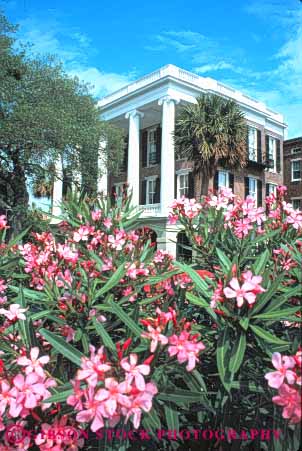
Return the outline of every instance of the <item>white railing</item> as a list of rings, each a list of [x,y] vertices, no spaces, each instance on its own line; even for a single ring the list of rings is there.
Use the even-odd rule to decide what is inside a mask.
[[[142,216],[157,216],[159,215],[161,210],[161,206],[160,203],[156,203],[158,204],[152,204],[140,205],[139,208],[142,212]]]
[[[187,82],[199,87],[204,90],[209,90],[228,97],[257,109],[265,113],[280,122],[284,121],[282,115],[266,107],[266,105],[244,94],[209,77],[203,77],[170,64],[169,64],[151,73],[104,97],[97,103],[101,108],[127,95],[156,81],[168,76]]]

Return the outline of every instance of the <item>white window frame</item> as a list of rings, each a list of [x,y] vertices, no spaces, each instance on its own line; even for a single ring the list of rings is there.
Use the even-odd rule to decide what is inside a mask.
[[[301,181],[302,164],[302,160],[300,157],[299,159],[295,159],[291,160],[291,181],[293,182],[297,181]],[[298,178],[294,178],[294,172],[293,167],[294,167],[293,163],[296,162],[300,162],[300,177]]]
[[[248,157],[250,161],[254,161],[257,162],[258,144],[257,128],[250,126],[248,126]],[[253,134],[253,141],[251,144],[251,137]]]
[[[269,139],[269,159],[272,159],[274,163],[274,164],[273,168],[269,168],[269,172],[277,173],[277,138],[273,137],[275,136],[268,135]],[[272,153],[270,153],[271,147],[271,142],[272,144]]]
[[[224,170],[218,170],[218,189],[221,188],[229,188],[230,186],[230,176],[229,178],[230,173],[228,171]],[[220,174],[223,174],[225,176],[226,184],[220,184]]]
[[[298,147],[298,146],[296,147],[291,149],[291,154],[294,154],[302,152],[302,147]]]
[[[276,197],[277,193],[277,186],[279,185],[269,182],[266,183],[270,186],[269,187],[274,187],[273,188],[272,192],[271,190],[270,192],[270,188],[269,189],[269,195],[273,193]]]
[[[292,197],[291,200],[291,202],[294,209],[294,202],[295,200],[299,200],[300,202],[300,208],[298,209],[302,209],[302,197]]]
[[[151,155],[154,153],[155,153],[155,159],[156,161],[157,145],[157,127],[153,127],[147,130],[147,167],[154,166],[156,163],[150,161],[151,159]],[[151,141],[150,136],[151,138],[153,132],[155,141]],[[154,146],[155,152],[152,152],[151,151],[151,145]]]
[[[253,197],[253,198],[255,201],[256,206],[258,202],[258,182],[257,184],[258,179],[252,176],[248,176],[249,182],[249,196]],[[252,191],[251,190],[251,181],[255,181],[255,191]],[[255,194],[253,196],[251,193],[252,192]]]
[[[149,202],[149,197],[152,192],[153,196],[153,200],[154,200],[156,193],[156,181],[158,178],[158,176],[152,176],[145,179],[146,181],[146,205],[153,205],[157,203],[155,202]],[[153,182],[153,191],[150,192],[150,182]]]
[[[176,193],[177,191],[177,197],[180,198],[184,195],[187,197],[189,193],[189,173],[192,171],[186,170],[179,170],[181,171],[177,171],[177,188]],[[187,177],[187,186],[185,184],[185,186],[181,188],[181,177]],[[182,193],[181,190],[185,190],[187,188],[187,194]]]

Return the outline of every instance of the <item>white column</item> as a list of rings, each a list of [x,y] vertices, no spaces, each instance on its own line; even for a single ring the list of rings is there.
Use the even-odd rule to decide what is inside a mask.
[[[140,119],[144,114],[136,110],[134,110],[126,114],[126,119],[129,119],[129,132],[128,155],[128,170],[127,179],[130,190],[132,190],[132,203],[134,206],[138,206],[140,202],[140,194],[139,171],[140,155],[139,151],[140,135]]]
[[[62,159],[61,155],[56,159],[55,164],[55,174],[53,187],[52,202],[52,215],[56,216],[60,216],[61,214],[61,207],[60,205],[62,201],[63,193],[63,168]]]
[[[106,162],[107,162],[106,154],[105,153],[107,144],[106,140],[101,140],[99,144],[98,157],[98,169],[97,190],[98,194],[102,194],[104,196],[108,195],[107,194],[108,188],[108,171]]]
[[[168,209],[175,197],[175,155],[173,134],[175,126],[175,104],[180,101],[174,99],[169,96],[166,96],[158,101],[159,105],[162,105],[162,124],[161,159],[161,187],[160,185],[161,212],[163,216],[168,216]]]

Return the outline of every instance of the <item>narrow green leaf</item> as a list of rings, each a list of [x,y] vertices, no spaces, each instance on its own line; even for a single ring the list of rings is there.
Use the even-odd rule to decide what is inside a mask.
[[[42,401],[45,403],[56,403],[66,401],[67,397],[71,395],[73,393],[73,389],[72,388],[70,389],[58,392],[48,398]]]
[[[93,324],[97,333],[101,338],[105,347],[109,349],[113,352],[116,353],[116,347],[110,336],[102,324],[98,321],[97,321],[95,317],[93,319],[92,318]]]
[[[84,357],[84,354],[74,347],[68,343],[63,338],[58,336],[52,332],[43,328],[38,331],[43,335],[43,336],[55,349],[69,360],[74,363],[78,366],[81,366],[81,358]]]
[[[253,274],[257,274],[255,275],[261,274],[264,269],[267,262],[270,256],[270,253],[267,248],[258,258],[255,262],[252,267]]]
[[[284,279],[284,275],[280,275],[282,276],[279,276],[274,280],[270,286],[267,291],[259,295],[259,297],[257,301],[253,307],[254,308],[250,310],[250,316],[260,311],[265,307],[268,302],[271,302],[271,306],[273,303],[272,299],[273,297],[281,286],[282,283]]]
[[[210,293],[209,286],[206,281],[202,279],[198,273],[193,268],[186,264],[177,261],[173,263],[178,267],[184,272],[188,274],[194,283],[195,283],[197,288],[201,291],[206,298],[210,298]]]
[[[143,332],[143,331],[130,317],[122,308],[113,301],[109,300],[108,304],[109,304],[111,311],[116,315],[117,315],[120,320],[137,336],[140,337]]]
[[[241,365],[244,358],[246,347],[246,336],[245,332],[242,332],[237,338],[237,339],[233,348],[231,352],[229,368],[232,375],[232,376],[239,370]]]
[[[216,358],[217,366],[220,378],[223,384],[227,391],[230,391],[230,385],[229,381],[226,380],[226,369],[228,368],[228,364],[226,356],[230,348],[230,342],[229,331],[228,327],[225,327],[223,334],[219,335],[216,353]]]
[[[207,312],[213,319],[216,323],[218,320],[217,316],[216,314],[210,306],[208,302],[202,298],[197,296],[196,296],[190,292],[187,292],[186,295],[186,299],[188,299],[192,304],[197,305],[205,309]]]
[[[179,414],[176,410],[172,409],[170,405],[169,404],[165,404],[164,408],[166,420],[166,425],[167,423],[168,430],[177,431],[179,430]]]
[[[274,335],[262,328],[258,326],[252,325],[250,325],[251,330],[259,337],[263,339],[263,340],[273,344],[287,345],[290,343],[280,339]]]
[[[101,296],[108,292],[110,290],[114,287],[119,284],[120,280],[122,279],[126,272],[125,263],[121,264],[110,278],[105,284],[102,288],[95,293],[95,301]]]
[[[221,249],[217,248],[216,247],[216,252],[219,259],[220,264],[224,272],[227,273],[230,271],[232,264],[232,263],[230,260],[224,253]]]
[[[240,325],[243,329],[243,330],[247,331],[249,324],[249,320],[251,320],[247,317],[245,317],[241,319],[239,323]]]
[[[273,319],[282,320],[287,320],[288,317],[294,314],[302,308],[299,306],[296,307],[288,308],[283,310],[273,311],[267,313],[263,313],[256,315],[252,317],[253,319],[270,320],[275,320]]]

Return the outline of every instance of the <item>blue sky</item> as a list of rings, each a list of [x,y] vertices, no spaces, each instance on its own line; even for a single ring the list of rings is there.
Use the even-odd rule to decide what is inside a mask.
[[[302,3],[298,0],[159,0],[148,1],[144,0],[111,1],[97,0],[0,0],[0,5],[11,21],[20,24],[19,38],[32,43],[34,52],[57,54],[64,64],[67,71],[94,85],[94,94],[100,97],[168,63],[176,65],[204,76],[212,77],[267,103],[270,107],[284,114],[288,126],[289,137],[302,136]]]

